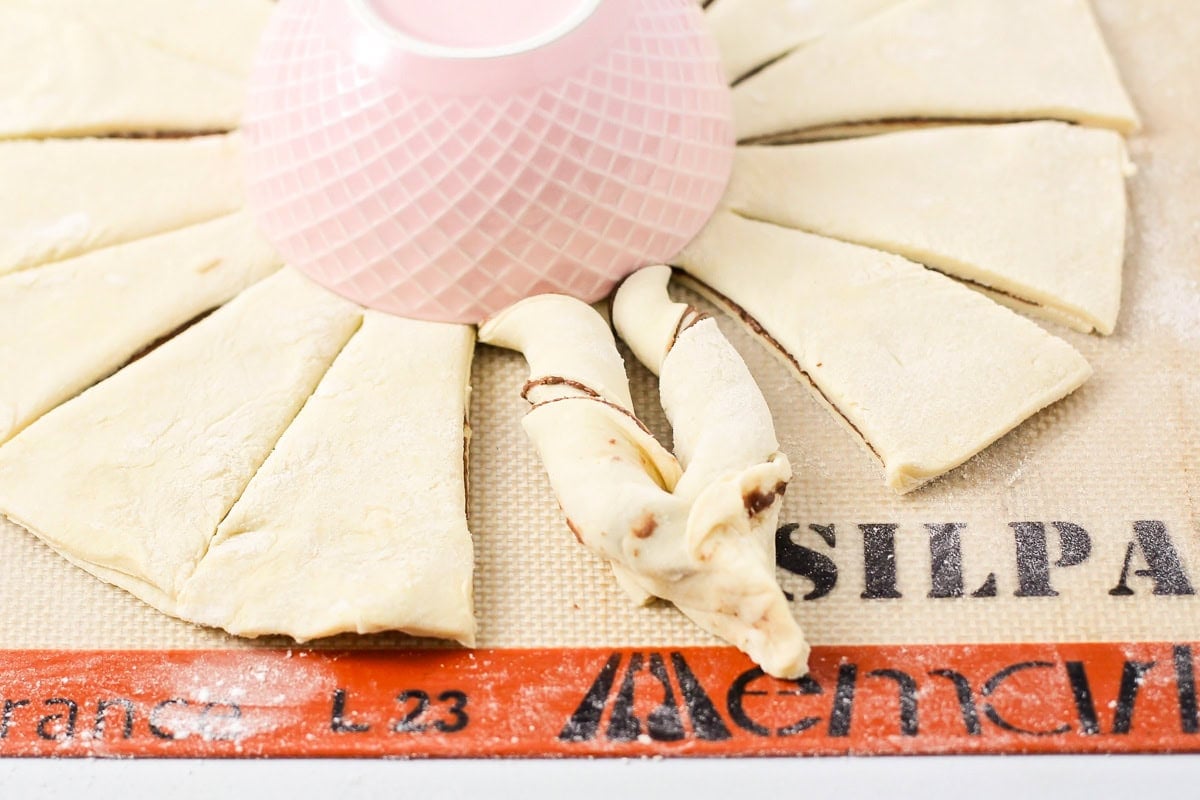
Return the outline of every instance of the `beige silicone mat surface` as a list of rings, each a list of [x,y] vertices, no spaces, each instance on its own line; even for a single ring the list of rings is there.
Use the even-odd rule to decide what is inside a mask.
[[[801,601],[813,583],[781,570],[783,586],[797,594],[795,609],[815,644],[843,644],[1175,640],[1200,640],[1200,595],[1179,593],[1200,585],[1200,5],[1192,0],[1096,0],[1096,12],[1146,126],[1130,145],[1139,172],[1130,185],[1132,209],[1124,304],[1117,332],[1107,340],[1050,327],[1081,350],[1097,370],[1094,378],[1072,397],[1039,415],[954,473],[909,496],[897,497],[884,487],[878,465],[763,346],[723,316],[722,325],[751,367],[776,415],[779,438],[796,471],[780,522],[797,524],[794,540],[829,560],[814,562],[836,568],[836,584],[820,599]],[[475,590],[481,647],[678,646],[717,643],[668,606],[633,609],[601,563],[575,542],[560,517],[549,486],[518,424],[526,405],[517,396],[527,374],[520,356],[479,347],[473,380],[470,514],[476,549]],[[20,528],[0,522],[0,648],[217,648],[290,644],[284,640],[248,642],[170,619],[69,565]],[[895,591],[900,597],[864,600],[864,525],[895,524]],[[1049,579],[1058,596],[1020,597],[1014,522],[1044,523]],[[932,598],[930,532],[926,526],[960,523],[964,597]],[[1161,535],[1151,543],[1161,585],[1176,594],[1154,594],[1155,576],[1141,547],[1129,549],[1138,521],[1158,521],[1185,577],[1164,578],[1169,555]],[[629,363],[638,411],[655,431],[667,436],[650,374]],[[1075,566],[1054,566],[1061,554],[1055,522],[1069,522],[1090,534],[1091,552]],[[399,634],[337,638],[316,645],[367,647],[419,644]],[[810,526],[832,526],[836,545],[830,546]],[[971,597],[994,574],[994,596]],[[1026,564],[1027,579],[1041,562],[1037,552]],[[876,559],[874,570],[887,572],[887,559]],[[1130,593],[1111,594],[1121,583]]]

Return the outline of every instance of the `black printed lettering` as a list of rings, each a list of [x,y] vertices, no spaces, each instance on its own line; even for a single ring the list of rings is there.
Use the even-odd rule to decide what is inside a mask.
[[[15,711],[19,708],[31,705],[29,699],[22,699],[18,700],[6,699],[4,702],[2,716],[0,716],[0,739],[7,738],[14,717]]]
[[[753,668],[741,674],[732,684],[727,695],[727,709],[731,718],[737,726],[760,737],[778,736],[787,737],[799,734],[819,724],[822,719],[818,716],[802,716],[790,724],[773,729],[753,719],[745,710],[745,698],[749,696],[765,696],[772,694],[779,696],[795,696],[818,695],[823,694],[823,687],[809,676],[787,681],[791,688],[777,690],[772,693],[766,690],[749,688],[752,684],[766,675],[761,668]]]
[[[835,693],[827,730],[830,737],[844,737],[849,736],[851,727],[857,679],[857,665],[845,663],[839,666]]]
[[[660,655],[654,652],[649,659],[649,673],[661,688],[662,698],[659,704],[648,714],[645,722],[648,735],[656,741],[678,741],[685,736],[676,699]],[[642,720],[634,713],[636,680],[637,674],[642,671],[645,659],[642,653],[633,653],[615,701],[606,734],[608,739],[614,741],[635,741],[642,731]]]
[[[238,723],[242,717],[242,711],[239,705],[232,703],[223,703],[209,702],[202,707],[200,718],[200,731],[202,738],[208,741],[233,741],[240,737],[240,727]]]
[[[1080,726],[1080,734],[1089,736],[1101,733],[1094,697],[1084,663],[1079,661],[1067,661],[1065,666]]]
[[[670,656],[692,725],[695,736],[703,741],[720,741],[729,739],[732,735],[717,711],[710,697],[694,674],[680,652],[672,652]]]
[[[960,531],[965,526],[960,523],[946,523],[944,524],[925,524],[930,536],[930,561],[931,587],[928,597],[934,599],[961,598],[964,594],[963,564]]]
[[[39,738],[47,740],[72,739],[75,735],[78,712],[78,706],[76,702],[67,698],[52,698],[44,701],[44,705],[48,708],[55,706],[63,706],[65,711],[43,716],[37,724],[36,731]],[[51,730],[51,726],[57,726],[61,725],[60,729],[56,731]]]
[[[779,567],[788,572],[812,582],[814,588],[801,598],[806,601],[816,600],[829,594],[836,586],[838,578],[838,570],[835,562],[823,554],[799,544],[793,539],[793,534],[800,528],[800,524],[792,523],[780,527],[776,534],[776,560]],[[813,525],[808,526],[809,530],[817,534],[830,547],[836,547],[836,535],[834,525]],[[790,593],[786,593],[790,601],[795,599]]]
[[[130,739],[133,732],[135,708],[132,701],[124,698],[98,700],[93,730],[93,737],[97,739],[104,738],[107,725],[107,711],[112,708],[120,708],[123,712],[121,735],[123,739]]]
[[[1181,731],[1188,734],[1194,734],[1200,731],[1200,716],[1198,716],[1198,705],[1192,648],[1188,645],[1176,645],[1173,649],[1173,655],[1180,715]]]
[[[873,678],[882,678],[894,681],[898,687],[900,732],[905,736],[918,736],[918,709],[917,686],[913,677],[907,673],[900,670],[890,669],[881,669],[868,672],[866,677]]]
[[[1122,675],[1115,712],[1112,733],[1120,735],[1129,734],[1132,728],[1135,705],[1139,690],[1146,674],[1156,666],[1156,662],[1148,662],[1126,661],[1123,667]]]
[[[406,733],[421,734],[433,729],[443,733],[453,733],[464,729],[470,720],[465,710],[468,700],[466,694],[457,690],[446,690],[437,695],[436,703],[429,693],[421,689],[407,689],[397,694],[396,701],[403,711],[402,716],[391,724],[391,732],[396,733]],[[438,716],[430,722],[429,718],[436,709]]]
[[[443,733],[454,733],[462,730],[469,724],[469,717],[465,710],[468,700],[467,695],[460,690],[448,690],[440,693],[436,699],[441,703],[450,703],[447,712],[451,717],[450,721],[439,719],[434,721],[434,728]]]
[[[176,705],[185,708],[189,706],[189,702],[182,698],[171,698],[155,704],[149,715],[149,728],[152,734],[161,739],[180,739],[187,738],[188,733],[168,730],[163,726],[161,715]]]
[[[430,698],[427,692],[419,689],[409,689],[401,692],[396,696],[396,701],[404,710],[404,714],[392,724],[391,730],[396,733],[420,733],[426,730],[425,724],[418,721],[428,710],[430,705]]]
[[[865,586],[861,595],[862,599],[898,599],[903,596],[897,589],[895,535],[898,525],[894,524],[863,524],[858,526],[864,537],[864,552]]]
[[[1133,560],[1138,550],[1147,565],[1147,569],[1138,569],[1131,572],[1134,576],[1151,579],[1153,583],[1152,594],[1162,596],[1176,595],[1180,596],[1191,595],[1195,593],[1164,522],[1151,520],[1134,522],[1134,539],[1128,543],[1118,584],[1108,592],[1113,596],[1131,596],[1136,592],[1127,584]]]
[[[608,659],[578,707],[560,732],[558,738],[563,741],[584,742],[594,740],[597,734],[608,697],[612,690],[621,660],[621,653],[613,653]]]
[[[364,733],[370,730],[370,725],[366,723],[354,723],[346,720],[346,708],[348,700],[348,691],[343,688],[338,688],[333,693],[331,706],[330,725],[331,730],[336,733]]]
[[[957,671],[946,669],[940,669],[929,672],[931,676],[944,678],[950,681],[954,686],[965,729],[968,735],[977,736],[982,734],[982,727],[979,719],[973,690],[969,681],[966,677]]]
[[[1017,597],[1056,597],[1059,593],[1052,588],[1045,526],[1039,522],[1012,522],[1009,526],[1014,530],[1018,579],[1019,587],[1015,593]],[[1091,554],[1091,536],[1080,526],[1066,522],[1052,522],[1052,526],[1058,531],[1061,548],[1061,557],[1054,562],[1054,566],[1064,568],[1083,564]]]
[[[727,695],[726,707],[732,721],[740,728],[761,737],[769,737],[772,733],[771,729],[754,721],[746,712],[744,707],[745,697],[749,695],[767,695],[766,691],[748,689],[749,684],[765,675],[761,668],[754,668],[744,672],[733,682]]]
[[[1031,669],[1053,669],[1057,666],[1052,662],[1037,661],[1030,661],[1009,665],[989,678],[981,690],[981,697],[992,697],[1012,675]],[[1038,737],[1060,735],[1070,731],[1071,727],[1065,724],[1059,727],[1047,730],[1033,730],[1019,726],[1002,717],[990,701],[984,704],[984,713],[991,722],[1002,729],[1011,732]]]

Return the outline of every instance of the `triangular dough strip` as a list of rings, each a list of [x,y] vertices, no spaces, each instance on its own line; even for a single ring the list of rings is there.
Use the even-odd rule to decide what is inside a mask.
[[[733,89],[737,136],[741,140],[846,123],[928,119],[989,120],[1058,119],[1131,132],[1140,124],[1086,0],[908,0],[855,26],[831,34],[799,48]]]
[[[771,491],[790,474],[783,456],[741,472],[722,473],[687,496],[672,493],[682,481],[678,462],[632,417],[632,410],[561,383],[556,396],[547,390],[522,422],[538,451],[570,527],[583,544],[611,561],[622,585],[669,600],[700,625],[745,650],[770,673],[792,678],[804,672],[807,652],[802,638],[769,636],[786,625],[776,600],[782,600],[769,559],[753,529],[754,520],[743,500],[744,493],[770,482]],[[546,365],[570,362],[570,350],[555,343],[569,342],[592,357],[606,353],[594,380],[578,369],[575,377],[584,385],[606,381],[621,362],[610,333],[595,310],[574,299],[549,295],[524,300],[485,323],[480,330],[481,341],[532,353],[531,376],[547,376]],[[779,511],[775,502],[758,509],[766,518]],[[736,495],[736,510],[731,510],[731,499]],[[785,602],[782,613],[791,619]]]
[[[842,420],[883,462],[889,487],[907,492],[961,464],[1039,410],[1072,392],[1092,374],[1089,365],[1070,345],[961,284],[900,257],[720,212],[676,261],[719,300],[733,306],[750,329],[769,340]]]
[[[105,247],[181,228],[238,211],[244,204],[241,134],[163,140],[99,139],[1,142],[0,147],[0,212],[0,275],[68,258]]]
[[[218,526],[362,319],[359,307],[326,292],[291,270],[283,270],[253,287],[177,337],[37,421],[0,448],[0,512],[78,564],[171,614],[174,596],[206,550]]]
[[[142,133],[222,131],[238,127],[242,111],[245,80],[221,70],[169,54],[135,36],[105,30],[60,13],[34,11],[18,5],[0,4],[0,110],[0,139]]]
[[[0,277],[0,444],[42,415],[113,372],[140,351],[280,268],[281,260],[262,238],[248,213],[243,212],[165,234],[106,249],[31,271]]]
[[[727,78],[733,82],[755,69],[799,46],[834,31],[857,23],[902,0],[807,0],[801,3],[794,0],[720,0],[707,9],[706,18],[709,28],[718,44]]]
[[[248,636],[283,633],[302,641],[345,631],[364,633],[389,629],[474,643],[475,625],[472,607],[473,544],[467,527],[464,456],[466,404],[474,340],[472,327],[412,321],[367,310],[360,330],[352,337],[219,528],[208,551],[178,597],[177,613],[183,618]]]
[[[243,77],[247,75],[263,30],[275,4],[269,0],[5,0],[41,10],[56,12],[120,34],[133,35],[163,50]]]
[[[1035,312],[1041,307],[1058,321],[1069,315],[1082,330],[1111,334],[1119,311],[1126,228],[1126,176],[1131,169],[1123,139],[1113,131],[1080,128],[1055,121],[1006,125],[960,126],[790,147],[739,147],[725,205],[746,216],[896,253],[948,274],[1013,296]]]

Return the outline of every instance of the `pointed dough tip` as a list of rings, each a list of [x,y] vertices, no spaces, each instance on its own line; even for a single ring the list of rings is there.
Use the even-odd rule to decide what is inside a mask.
[[[613,323],[618,333],[642,364],[655,375],[659,375],[663,361],[673,344],[688,305],[672,302],[666,290],[672,273],[668,266],[654,266],[642,269],[628,276],[614,295],[612,306]]]

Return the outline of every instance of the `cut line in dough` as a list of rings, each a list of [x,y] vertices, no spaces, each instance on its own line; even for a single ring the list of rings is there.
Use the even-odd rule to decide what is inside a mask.
[[[706,10],[706,22],[718,44],[727,78],[732,82],[803,44],[816,39],[832,31],[850,26],[902,0],[808,0],[802,3],[791,0],[721,0]]]
[[[0,142],[0,184],[8,189],[0,198],[0,275],[76,256],[104,247],[162,233],[236,212],[244,205],[241,136],[237,134],[166,140],[99,139]]]
[[[1132,171],[1123,139],[1113,131],[1082,128],[1054,121],[1006,125],[955,126],[842,141],[780,147],[739,147],[724,205],[745,216],[891,252],[1019,301],[1025,309],[1057,321],[1073,320],[1073,328],[1110,334],[1119,312],[1126,229],[1126,176]]]
[[[474,341],[474,328],[408,320],[366,310],[361,328],[354,334],[219,527],[204,557],[179,594],[177,612],[181,617],[245,636],[283,633],[302,641],[346,631],[361,633],[394,630],[474,644],[475,626],[472,605],[473,550],[466,518],[464,423]]]
[[[66,14],[0,2],[0,49],[5,55],[5,68],[0,74],[0,139],[85,136],[119,134],[192,133],[232,130],[239,125],[243,106],[244,80],[227,72],[167,53],[137,37],[98,28]]]
[[[898,119],[971,120],[1058,119],[1130,133],[1140,127],[1137,116],[1086,0],[909,0],[881,12],[858,25],[831,33],[798,49],[736,86],[733,92],[737,137],[742,140],[860,122],[885,122]]]
[[[261,237],[249,213],[242,212],[161,235],[105,249],[29,271],[0,277],[0,417],[0,444],[44,414],[113,372],[149,345],[226,301],[279,268],[282,260]]]
[[[74,563],[168,613],[175,614],[175,597],[207,549],[216,529],[360,323],[358,307],[327,292],[286,268],[261,282],[175,338],[46,415],[0,447],[0,512],[37,536]]]
[[[769,335],[786,362],[804,375],[840,420],[883,462],[889,487],[908,492],[958,466],[1029,417],[1078,388],[1092,374],[1089,365],[1070,345],[959,283],[897,256],[737,216],[722,210],[676,260],[707,291],[744,309],[743,323]],[[752,269],[756,279],[744,279]]]
[[[965,280],[966,285],[999,304],[1019,312],[1045,320],[1082,333],[1095,332],[1092,322],[1059,309],[1028,302],[1009,294],[978,284]]]

